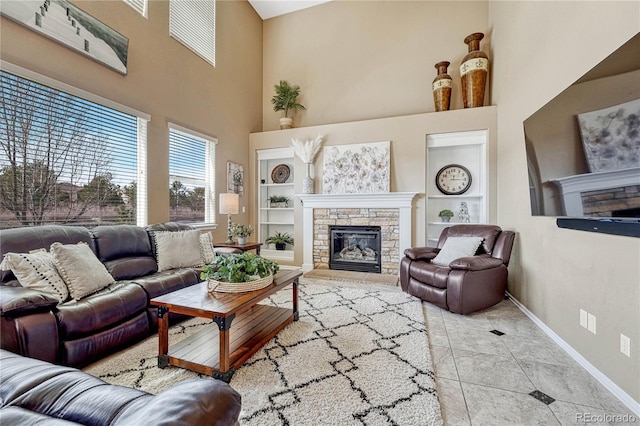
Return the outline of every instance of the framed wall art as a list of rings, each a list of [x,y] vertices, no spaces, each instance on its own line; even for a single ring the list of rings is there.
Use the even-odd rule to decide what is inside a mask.
[[[244,169],[242,165],[229,161],[227,163],[227,192],[236,194],[243,195],[244,189]]]
[[[3,1],[0,13],[9,19],[88,57],[109,67],[123,74],[127,73],[128,39],[66,0],[26,0],[22,1]]]
[[[323,193],[328,194],[367,193],[384,193],[390,191],[390,140],[385,142],[332,146],[325,147],[323,153]]]

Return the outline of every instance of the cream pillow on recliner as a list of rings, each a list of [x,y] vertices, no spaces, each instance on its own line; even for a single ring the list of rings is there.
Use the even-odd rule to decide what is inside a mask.
[[[156,254],[158,266],[158,271],[187,267],[193,267],[200,266],[204,263],[201,256],[200,233],[197,229],[187,231],[162,231],[154,232],[154,236],[156,248]]]
[[[484,239],[481,237],[448,237],[438,255],[430,261],[435,264],[448,267],[451,262],[459,258],[473,256]]]
[[[56,267],[58,271],[66,283],[72,298],[79,300],[104,288],[115,282],[115,280],[96,256],[89,246],[83,242],[65,245],[55,241],[51,246],[50,250],[53,256]]]
[[[47,294],[52,296],[60,302],[64,302],[69,296],[69,292],[65,283],[55,267],[53,255],[44,249],[40,249],[27,253],[6,253],[0,266],[1,271],[11,270],[22,286],[26,288],[30,288]]]

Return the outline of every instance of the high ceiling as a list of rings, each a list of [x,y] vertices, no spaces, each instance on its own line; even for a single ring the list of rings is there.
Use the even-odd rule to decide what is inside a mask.
[[[248,0],[252,6],[263,20],[311,7],[327,2],[332,0]]]

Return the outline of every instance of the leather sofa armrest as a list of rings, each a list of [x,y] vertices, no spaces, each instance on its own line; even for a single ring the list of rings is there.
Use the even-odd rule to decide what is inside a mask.
[[[46,294],[24,287],[13,287],[0,285],[0,316],[5,317],[14,317],[37,312],[50,311],[58,304],[58,300]]]
[[[165,390],[154,396],[138,398],[121,411],[112,424],[115,426],[122,425],[151,424],[159,426],[205,424],[219,426],[236,425],[240,414],[241,406],[241,395],[226,383],[219,380],[210,379],[206,380],[198,379],[184,381]]]
[[[488,255],[480,255],[478,256],[465,257],[454,260],[449,265],[450,269],[464,270],[475,271],[486,270],[498,267],[504,264],[501,259],[491,257]]]
[[[405,249],[404,254],[406,256],[413,260],[430,260],[436,257],[440,249],[431,247],[413,247],[411,248]]]

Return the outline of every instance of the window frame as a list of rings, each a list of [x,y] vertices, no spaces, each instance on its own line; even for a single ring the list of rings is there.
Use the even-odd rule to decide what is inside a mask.
[[[217,138],[171,122],[167,122],[168,132],[167,131],[168,141],[170,140],[170,132],[173,131],[180,133],[192,138],[196,138],[206,142],[205,147],[205,216],[203,222],[194,222],[189,224],[195,227],[217,227],[217,218],[216,211],[217,207],[216,198],[216,147],[218,143]],[[167,185],[171,184],[170,177]]]

